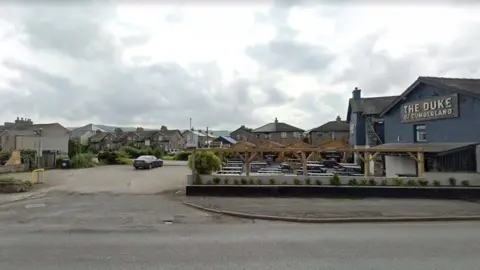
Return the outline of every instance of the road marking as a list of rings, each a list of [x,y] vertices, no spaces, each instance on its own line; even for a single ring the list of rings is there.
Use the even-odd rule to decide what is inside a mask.
[[[25,206],[25,208],[29,209],[32,208],[37,208],[46,207],[46,204],[42,203],[38,203],[40,204],[30,204]]]

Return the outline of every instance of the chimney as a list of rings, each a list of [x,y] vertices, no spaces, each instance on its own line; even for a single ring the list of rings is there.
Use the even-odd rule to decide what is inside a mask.
[[[337,122],[341,122],[341,117],[339,116],[337,116],[336,120]]]
[[[356,88],[352,91],[352,98],[355,100],[360,100],[361,98],[361,89],[357,88],[359,87],[354,87]]]
[[[115,128],[115,132],[114,130],[116,136],[119,136],[122,132],[123,134],[123,130],[120,128]]]
[[[137,130],[137,133],[143,132],[145,130],[141,127],[137,127],[136,132]]]
[[[275,119],[274,123],[277,124],[278,124],[278,120],[276,116]]]

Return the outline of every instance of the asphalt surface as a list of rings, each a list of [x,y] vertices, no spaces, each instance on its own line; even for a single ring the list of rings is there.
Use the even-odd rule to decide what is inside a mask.
[[[382,224],[306,225],[275,223],[261,223],[259,224],[179,224],[163,225],[153,232],[118,232],[108,233],[91,231],[30,233],[17,230],[2,234],[0,245],[0,270],[23,269],[52,270],[89,269],[182,269],[186,270],[219,269],[334,269],[379,270],[410,269],[446,269],[467,270],[478,269],[480,244],[479,223]]]

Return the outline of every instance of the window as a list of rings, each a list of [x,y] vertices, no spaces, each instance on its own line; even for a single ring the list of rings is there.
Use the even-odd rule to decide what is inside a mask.
[[[264,134],[264,138],[266,139],[270,139],[271,138],[270,134]]]
[[[281,138],[285,139],[286,137],[287,139],[287,133],[285,132],[281,132]]]
[[[299,133],[297,132],[293,132],[293,137],[295,138],[299,138]]]
[[[260,138],[260,134],[256,134],[256,138]]]
[[[323,137],[323,133],[321,132],[317,132],[316,135],[317,138],[319,138]]]
[[[414,126],[415,132],[415,142],[425,142],[427,141],[427,137],[426,126],[424,125],[416,125]]]
[[[8,135],[5,137],[5,141],[8,142],[9,140],[9,136]]]
[[[335,140],[336,136],[335,132],[331,132],[331,139],[334,140]]]

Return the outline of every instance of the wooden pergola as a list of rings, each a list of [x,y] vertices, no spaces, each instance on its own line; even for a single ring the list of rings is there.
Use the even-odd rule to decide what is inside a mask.
[[[384,148],[380,149],[370,148],[351,148],[353,147],[337,148],[313,147],[307,143],[308,147],[302,147],[307,146],[301,143],[297,143],[284,147],[276,147],[276,143],[266,144],[261,147],[248,142],[240,142],[229,148],[198,148],[193,150],[192,154],[195,156],[195,152],[213,151],[219,153],[221,160],[224,152],[234,152],[239,153],[244,162],[246,174],[248,177],[250,163],[260,154],[264,152],[273,152],[277,153],[294,152],[300,161],[301,159],[304,176],[307,177],[307,163],[314,153],[327,153],[333,151],[349,153],[357,153],[359,157],[364,163],[364,176],[366,177],[370,176],[370,168],[369,163],[382,153],[404,153],[416,161],[417,167],[418,177],[423,177],[424,173],[424,165],[425,161],[424,156],[424,150],[421,148],[414,148],[410,149],[402,148]],[[311,153],[307,157],[306,153]]]

